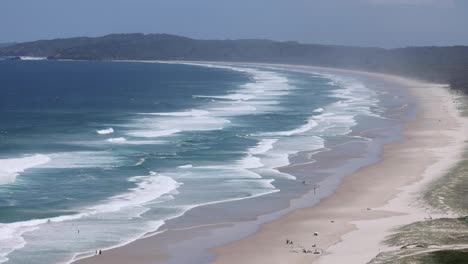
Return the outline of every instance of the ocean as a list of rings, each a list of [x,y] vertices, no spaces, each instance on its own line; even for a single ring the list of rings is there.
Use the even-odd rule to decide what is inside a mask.
[[[397,90],[391,92],[372,89],[356,79],[332,74],[296,72],[263,66],[153,63],[133,62],[19,61],[2,60],[0,67],[0,263],[67,263],[79,257],[136,240],[149,232],[160,232],[168,221],[185,217],[186,212],[204,205],[221,204],[230,201],[250,200],[255,203],[256,198],[288,192],[296,196],[311,189],[297,186],[316,184],[324,180],[320,174],[289,173],[287,165],[319,162],[314,156],[346,143],[360,141],[362,152],[374,147],[371,155],[361,164],[376,162],[381,144],[398,138],[402,115],[394,112],[409,106],[403,91]],[[389,133],[366,138],[357,132],[381,127],[397,127]]]

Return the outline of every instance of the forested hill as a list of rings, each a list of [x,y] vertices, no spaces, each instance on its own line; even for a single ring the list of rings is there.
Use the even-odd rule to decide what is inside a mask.
[[[468,46],[436,47],[414,47],[394,49],[370,48],[343,46],[304,44],[296,42],[279,42],[267,40],[200,40],[165,34],[113,34],[101,37],[93,38],[86,37],[37,41],[17,44],[0,48],[0,56],[31,56],[48,57],[52,59],[99,60],[183,60],[230,61],[281,63],[286,63],[346,68],[396,74],[429,81],[449,83],[455,88],[468,92]]]
[[[11,46],[16,44],[18,44],[13,42],[11,43],[0,43],[0,48]]]

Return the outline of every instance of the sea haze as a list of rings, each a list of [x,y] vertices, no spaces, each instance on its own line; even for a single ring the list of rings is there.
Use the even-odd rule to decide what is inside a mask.
[[[188,210],[204,205],[248,199],[280,192],[304,179],[276,169],[287,165],[297,153],[323,151],[328,144],[356,140],[353,129],[363,119],[381,120],[385,109],[380,103],[381,95],[354,79],[332,75],[291,72],[263,67],[121,62],[13,61],[0,61],[0,224],[0,262],[20,264],[25,263],[63,263],[87,253],[128,243],[164,225],[167,220],[182,217]]]

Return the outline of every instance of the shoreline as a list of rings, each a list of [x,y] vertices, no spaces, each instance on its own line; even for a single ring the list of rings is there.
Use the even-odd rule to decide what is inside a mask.
[[[345,233],[344,241],[329,250],[334,253],[325,257],[321,262],[326,261],[328,256],[337,256],[341,255],[348,260],[339,245],[355,239],[348,239],[347,235],[357,233],[349,231],[356,230],[350,222],[363,219],[358,217],[354,213],[346,211],[353,219],[340,219],[332,214],[326,215],[330,208],[323,208],[323,204],[330,204],[330,201],[342,199],[341,189],[358,188],[349,180],[357,177],[370,167],[377,166],[385,160],[385,152],[398,150],[399,148],[392,149],[391,145],[407,142],[409,139],[402,142],[395,142],[385,145],[382,159],[377,163],[361,169],[356,173],[344,177],[339,184],[338,190],[326,198],[322,199],[318,205],[311,205],[303,209],[290,209],[287,213],[276,212],[272,219],[268,219],[261,223],[260,231],[252,230],[245,234],[248,237],[232,242],[220,242],[209,246],[216,255],[215,263],[233,263],[241,261],[247,263],[268,263],[309,262],[313,259],[317,259],[318,255],[312,254],[292,253],[290,248],[284,246],[285,236],[294,241],[301,241],[305,245],[315,243],[324,249],[336,244]],[[104,258],[88,258],[79,260],[72,263],[115,263],[116,259],[125,263],[131,260],[140,263],[147,263],[150,259],[156,261],[153,254],[144,254],[156,250],[149,245],[142,249],[135,245],[137,241],[140,245],[148,239],[147,243],[152,243],[150,236],[113,249],[106,253]],[[416,83],[420,85],[431,85],[439,91],[443,91],[445,97],[449,96],[448,90],[437,85],[420,83],[389,75],[305,66],[270,64],[250,64],[254,66],[272,67],[278,69],[306,72],[321,72],[350,73],[375,78],[388,78],[392,82],[403,84],[410,86],[408,82]],[[370,219],[385,216],[395,216],[395,212],[389,212],[384,209],[375,210],[379,205],[372,205],[373,210],[364,210],[358,212],[366,215],[364,219]],[[163,261],[169,256],[163,250],[158,250],[160,254],[158,260]],[[310,238],[294,238],[293,232],[286,232],[290,229]],[[389,200],[391,195],[397,195],[397,191],[392,189],[391,193],[384,196]],[[215,233],[217,231],[206,227],[205,232]],[[338,202],[333,209],[340,209],[344,208]],[[322,233],[328,232],[333,235],[327,239]],[[313,211],[312,215],[316,218],[319,214],[319,219],[311,219],[309,211]],[[230,225],[235,225],[236,223],[217,224],[217,226]],[[404,132],[405,138],[409,126],[413,126],[410,122]],[[313,232],[319,232],[319,237],[312,237]],[[298,199],[308,199],[307,194]],[[418,119],[412,122],[417,123],[420,118],[418,115]],[[323,263],[335,263],[334,260]],[[366,187],[373,186],[366,182]],[[364,182],[370,179],[359,179]],[[310,245],[308,249],[314,250]],[[208,62],[195,62],[199,63],[210,63]],[[424,92],[429,88],[423,88]],[[264,254],[268,251],[272,254]],[[279,231],[287,234],[280,234]],[[261,256],[258,252],[263,252]],[[200,231],[196,229],[195,233]]]
[[[335,193],[321,201],[317,206],[297,210],[286,216],[265,225],[256,233],[240,241],[214,248],[213,251],[217,256],[214,263],[307,263],[367,263],[379,253],[390,248],[380,244],[393,227],[423,220],[429,215],[424,208],[414,204],[418,194],[428,183],[442,176],[459,161],[463,154],[468,133],[467,122],[456,109],[451,92],[440,85],[430,84],[376,73],[381,78],[390,78],[407,87],[418,102],[418,111],[416,119],[407,123],[403,132],[404,140],[385,145],[380,161],[344,178]],[[299,243],[309,250],[315,250],[313,245],[320,249],[320,254],[302,254],[299,247],[285,246],[284,237]],[[261,255],[254,251],[270,253]],[[441,217],[447,215],[432,215],[432,217]],[[314,232],[318,232],[319,236],[313,236]],[[375,75],[371,73],[363,73],[367,75]]]
[[[411,91],[418,97],[422,99],[422,108],[426,113],[430,112],[430,118],[422,112],[422,124],[413,124],[412,129],[416,126],[425,126],[426,130],[418,128],[406,132],[406,136],[411,140],[426,141],[427,146],[412,149],[418,151],[418,155],[426,155],[425,160],[426,164],[422,173],[409,184],[398,188],[399,193],[377,210],[393,212],[393,216],[386,218],[352,221],[358,230],[344,235],[343,242],[330,247],[330,254],[321,259],[318,263],[332,263],[346,259],[351,263],[362,263],[363,260],[367,262],[374,258],[378,254],[370,255],[374,253],[380,253],[382,248],[389,250],[399,249],[399,247],[392,247],[381,244],[386,235],[392,234],[392,228],[430,219],[449,218],[461,217],[453,211],[442,213],[427,205],[422,196],[432,182],[443,177],[462,160],[467,147],[468,133],[468,120],[456,106],[457,96],[444,87],[433,87],[430,95],[425,94],[423,90],[416,88]],[[434,109],[431,97],[442,102],[438,110]],[[360,245],[350,246],[351,241],[366,241],[367,245]],[[439,117],[433,116],[434,112],[443,114]],[[432,137],[433,142],[427,142]],[[434,251],[439,247],[432,247]],[[381,230],[380,235],[376,230]],[[429,127],[431,122],[433,129]],[[435,133],[431,137],[429,133]]]

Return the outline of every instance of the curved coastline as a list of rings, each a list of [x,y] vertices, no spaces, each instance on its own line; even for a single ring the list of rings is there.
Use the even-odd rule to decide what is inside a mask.
[[[418,102],[418,112],[416,118],[406,124],[403,134],[405,140],[385,145],[380,161],[344,178],[337,191],[314,207],[297,210],[285,217],[264,225],[259,232],[241,241],[212,249],[218,255],[214,263],[232,263],[233,255],[243,256],[240,261],[238,256],[236,261],[246,263],[322,263],[367,263],[378,254],[392,248],[380,243],[391,233],[391,229],[398,226],[426,219],[431,212],[417,201],[418,196],[430,182],[445,175],[460,159],[465,151],[468,132],[468,122],[460,113],[456,106],[456,95],[445,86],[421,82],[384,74],[362,73],[392,80],[407,88]],[[297,241],[303,245],[316,245],[322,249],[321,254],[295,254],[294,249],[285,246],[277,237],[286,238]],[[268,248],[269,254],[256,254],[251,251],[263,251]],[[430,217],[436,218],[448,216],[431,214]],[[314,232],[320,232],[318,237],[313,236]],[[253,245],[257,245],[254,250],[250,249]]]
[[[317,205],[309,204],[307,208],[297,209],[290,205],[289,209],[273,213],[263,218],[260,229],[241,227],[243,239],[232,241],[212,241],[204,245],[216,254],[215,263],[304,263],[319,259],[319,263],[336,263],[345,259],[350,263],[362,263],[364,257],[356,258],[363,251],[352,242],[358,239],[363,246],[367,245],[365,257],[373,257],[381,248],[377,243],[387,234],[385,230],[399,224],[402,220],[388,221],[398,215],[406,216],[405,221],[419,219],[424,213],[401,208],[410,198],[410,190],[398,191],[399,188],[413,184],[419,188],[427,181],[439,176],[448,168],[453,165],[463,150],[459,143],[468,130],[453,106],[452,98],[448,90],[439,85],[422,83],[388,75],[304,66],[263,64],[249,64],[293,71],[348,73],[367,78],[379,78],[408,88],[416,99],[420,110],[416,119],[407,123],[403,133],[407,140],[386,144],[380,161],[342,179],[336,192],[325,198]],[[80,260],[75,263],[147,263],[151,260],[165,262],[169,254],[163,250],[154,250],[155,238],[150,236],[124,246],[107,251],[104,255]],[[426,123],[435,118],[445,120],[453,126],[447,126],[443,133],[438,133],[437,144],[442,140],[455,141],[459,145],[444,144],[452,154],[444,158],[441,164],[430,173],[425,173],[429,163],[442,157],[432,157],[430,151],[436,147],[427,142],[434,138]],[[404,170],[401,165],[415,156],[414,149],[423,143],[417,140],[422,134],[425,138],[423,150],[428,152],[424,161],[418,161],[414,169],[417,173],[409,178],[399,177],[372,177],[376,171]],[[285,239],[290,239],[310,248],[314,244],[328,254],[323,258],[317,258],[322,254],[310,254],[294,253],[299,249],[285,245]],[[212,226],[201,227],[191,233],[201,236],[203,232],[213,233],[220,232],[223,226],[235,226],[236,223],[217,224],[218,230]],[[437,104],[441,109],[438,116],[427,116],[431,104]],[[379,230],[371,239],[362,237],[369,233],[367,226],[373,226],[372,231]],[[463,126],[463,131],[450,131]],[[307,201],[309,193],[300,199]],[[313,236],[313,232],[319,232],[319,236]],[[377,224],[371,221],[380,221],[384,223]],[[385,208],[379,208],[391,201]],[[397,158],[398,153],[405,157]],[[206,262],[213,261],[207,257]],[[351,261],[350,256],[355,256]]]

